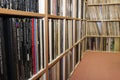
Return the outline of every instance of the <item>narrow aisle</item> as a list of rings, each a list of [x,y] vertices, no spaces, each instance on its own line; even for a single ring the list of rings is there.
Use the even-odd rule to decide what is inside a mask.
[[[120,54],[118,53],[114,53],[104,52],[100,53],[102,52],[89,52],[88,50],[84,56],[81,62],[78,66],[73,74],[70,79],[71,80],[120,80]]]

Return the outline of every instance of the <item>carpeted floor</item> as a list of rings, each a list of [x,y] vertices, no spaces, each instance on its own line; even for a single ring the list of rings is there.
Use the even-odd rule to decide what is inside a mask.
[[[106,52],[108,53],[104,52],[104,53],[99,52],[95,52],[87,51],[82,60],[71,77],[70,76],[70,80],[120,80],[120,53],[112,53]]]

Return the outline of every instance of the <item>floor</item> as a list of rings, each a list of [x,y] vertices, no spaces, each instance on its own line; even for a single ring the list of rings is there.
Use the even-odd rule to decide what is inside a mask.
[[[70,78],[70,80],[120,80],[120,53],[112,53],[106,52],[100,53],[102,52],[97,52],[87,51],[84,56],[82,60],[74,72]]]

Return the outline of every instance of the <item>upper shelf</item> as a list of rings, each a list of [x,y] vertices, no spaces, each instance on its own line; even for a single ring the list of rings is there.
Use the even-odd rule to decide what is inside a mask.
[[[45,17],[45,14],[36,13],[32,12],[27,12],[18,10],[14,10],[2,8],[0,8],[0,14],[5,15],[16,16],[29,17],[35,17],[40,18],[41,17]],[[64,16],[50,15],[48,15],[48,18],[61,19],[75,20],[80,20],[82,19],[69,17]]]
[[[65,19],[65,17],[63,16],[52,15],[48,15],[48,18],[59,19]]]
[[[120,20],[120,19],[114,19],[110,20],[85,20],[88,22],[119,22]]]
[[[120,5],[120,3],[97,3],[95,4],[86,4],[89,6],[102,6],[115,5]]]
[[[63,16],[51,15],[49,13],[48,18],[51,19],[49,18],[54,19],[62,19],[71,20],[75,20],[78,21],[76,20],[81,21],[79,20],[84,21],[85,19],[76,18],[65,16]]]
[[[45,17],[45,14],[41,14],[32,12],[27,12],[18,10],[14,10],[2,8],[0,8],[0,14],[5,15],[19,16],[30,17],[35,17],[40,18],[41,17]]]
[[[88,35],[85,37],[95,37],[100,38],[98,37],[105,38],[120,38],[120,36],[112,35]]]

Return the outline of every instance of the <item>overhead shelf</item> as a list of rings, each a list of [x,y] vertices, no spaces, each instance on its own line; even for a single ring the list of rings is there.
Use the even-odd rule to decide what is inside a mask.
[[[64,16],[51,15],[49,13],[48,18],[57,19],[61,19],[74,20],[81,20],[83,19],[77,18],[70,17]]]
[[[52,15],[48,15],[48,18],[57,19],[65,19],[65,17],[63,16]]]
[[[95,4],[86,4],[89,6],[102,6],[115,5],[120,5],[120,3],[97,3]]]
[[[104,35],[88,35],[85,37],[98,37],[111,38],[120,38],[120,36],[114,36],[110,35],[112,36]]]
[[[120,21],[120,19],[114,19],[110,20],[86,20],[89,22],[115,22]]]
[[[45,14],[41,14],[32,12],[27,12],[18,10],[14,10],[2,8],[0,8],[0,14],[4,15],[17,16],[31,17],[39,17],[37,18],[41,17],[45,17]]]

